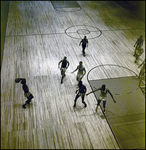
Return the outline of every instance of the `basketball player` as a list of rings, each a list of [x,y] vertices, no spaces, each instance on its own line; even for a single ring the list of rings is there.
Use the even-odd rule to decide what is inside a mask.
[[[139,58],[142,54],[144,50],[141,48],[137,48],[135,51],[135,55],[134,53],[135,59],[135,64],[139,59]]]
[[[78,85],[78,89],[76,91],[77,94],[75,98],[73,107],[77,106],[76,105],[76,102],[79,97],[81,96],[82,100],[82,102],[84,105],[84,107],[87,107],[87,105],[84,101],[85,94],[87,90],[85,85],[82,84],[82,81],[80,81]]]
[[[69,67],[69,62],[67,61],[67,57],[66,56],[58,63],[58,67],[61,71],[62,78],[61,79],[61,85],[63,83],[63,79],[65,76],[66,69]],[[62,63],[61,65],[61,69],[60,67],[60,63]]]
[[[99,88],[92,91],[86,94],[86,96],[87,96],[92,93],[97,91],[100,90],[101,92],[99,96],[97,101],[98,101],[96,109],[97,112],[98,105],[99,106],[101,101],[103,101],[103,108],[104,108],[103,112],[105,113],[105,109],[106,103],[107,94],[108,92],[111,96],[114,102],[116,103],[116,101],[115,101],[113,96],[109,90],[109,89],[105,87],[107,86],[103,84],[101,88],[100,86]]]
[[[145,60],[138,66],[139,69],[141,67],[140,73],[139,73],[139,78],[141,79],[143,74],[144,74],[145,71],[145,61],[146,61],[146,57]],[[142,67],[141,66],[142,66]]]
[[[141,49],[141,48],[143,44],[143,39],[142,34],[137,40],[135,44],[134,45],[135,49],[133,57],[134,55],[135,57],[135,53],[137,49]]]
[[[88,41],[86,37],[86,36],[83,37],[85,38],[81,40],[79,44],[79,46],[80,46],[82,42],[82,50],[83,56],[85,56],[85,52],[86,44],[88,48]]]
[[[78,82],[82,80],[83,77],[86,73],[86,71],[83,65],[81,64],[83,64],[81,60],[79,63],[79,64],[76,69],[72,72],[70,73],[73,73],[78,70],[77,76],[76,79]]]
[[[25,106],[28,104],[30,104],[32,98],[35,98],[33,96],[29,91],[29,89],[27,85],[26,84],[26,79],[24,78],[19,78],[15,79],[15,82],[18,83],[21,81],[23,92],[24,90],[24,95],[27,99],[27,100],[24,105],[22,105],[23,108],[27,108]]]

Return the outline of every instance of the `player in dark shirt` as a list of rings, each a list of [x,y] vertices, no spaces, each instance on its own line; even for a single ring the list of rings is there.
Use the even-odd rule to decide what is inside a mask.
[[[27,99],[27,100],[24,105],[22,105],[23,108],[27,108],[25,106],[28,104],[30,104],[31,100],[33,97],[33,96],[29,91],[29,89],[27,85],[26,84],[26,80],[24,78],[21,82],[23,91],[24,91],[24,95]]]
[[[86,37],[86,36],[83,37],[85,38],[81,40],[79,44],[79,46],[80,46],[82,42],[82,50],[83,56],[85,56],[85,52],[86,44],[88,48],[88,41]]]
[[[79,97],[81,96],[82,98],[82,102],[84,105],[85,108],[87,105],[84,101],[85,94],[87,90],[85,85],[82,84],[82,81],[80,81],[78,85],[78,89],[76,91],[77,94],[75,98],[73,107],[77,106],[76,105],[76,102]]]
[[[63,79],[65,76],[66,69],[69,67],[69,62],[67,61],[67,57],[66,56],[58,63],[58,67],[61,71],[62,78],[61,79],[61,85],[63,83]],[[61,68],[60,66],[61,63]]]
[[[23,108],[27,108],[25,106],[28,104],[30,104],[32,98],[35,98],[33,96],[29,91],[29,89],[27,85],[26,84],[26,79],[24,78],[17,78],[16,77],[15,82],[18,83],[21,81],[23,92],[24,90],[24,95],[27,99],[27,100],[24,105],[22,105]]]
[[[92,93],[97,91],[100,90],[101,92],[97,101],[98,101],[97,107],[96,108],[96,112],[99,104],[100,106],[100,102],[103,101],[103,106],[104,110],[103,110],[105,113],[105,108],[107,95],[108,92],[111,96],[114,102],[116,103],[116,101],[115,101],[113,96],[109,90],[110,89],[106,88],[106,87],[103,83],[102,87],[101,87],[90,92],[85,95],[87,96]]]
[[[137,40],[135,44],[134,45],[135,49],[133,57],[134,56],[136,55],[136,51],[137,49],[141,49],[141,48],[143,44],[143,39],[142,34]]]

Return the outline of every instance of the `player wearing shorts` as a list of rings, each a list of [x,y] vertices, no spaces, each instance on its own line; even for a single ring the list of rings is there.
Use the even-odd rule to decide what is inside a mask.
[[[84,105],[84,107],[87,107],[87,105],[84,101],[85,94],[87,90],[85,85],[82,84],[82,81],[80,81],[78,85],[78,89],[76,91],[77,94],[75,98],[73,107],[77,106],[76,105],[76,102],[79,97],[81,96],[82,100],[82,102]]]
[[[92,93],[97,91],[100,90],[101,92],[99,96],[97,101],[98,103],[97,102],[96,112],[99,105],[100,105],[101,101],[103,101],[103,108],[104,108],[103,112],[105,112],[106,102],[107,94],[108,92],[111,96],[114,102],[116,103],[116,101],[115,101],[113,96],[109,90],[109,89],[105,87],[107,86],[103,84],[101,88],[100,86],[99,88],[92,91],[86,94],[86,96],[87,96]]]
[[[58,63],[58,67],[60,70],[61,71],[62,78],[61,78],[61,85],[63,83],[63,78],[65,77],[65,73],[67,68],[69,67],[69,62],[67,61],[67,57],[66,56]],[[61,67],[59,67],[60,65],[61,64]],[[62,64],[61,63],[62,63]]]
[[[84,57],[85,55],[85,51],[86,45],[88,48],[88,41],[86,37],[86,36],[83,37],[85,38],[81,40],[79,44],[79,46],[80,46],[82,42],[82,53]]]
[[[29,91],[29,89],[27,85],[26,84],[26,80],[24,78],[21,82],[24,93],[24,95],[27,99],[27,100],[24,105],[22,105],[23,108],[27,108],[25,106],[28,104],[30,104],[32,98],[35,98],[33,96]]]
[[[70,73],[73,73],[78,70],[76,79],[78,82],[82,80],[83,77],[86,73],[86,71],[83,65],[82,66],[82,61],[80,61],[79,64],[76,69],[72,72]]]
[[[26,84],[26,79],[24,78],[17,78],[16,77],[15,82],[18,83],[21,81],[23,92],[24,90],[24,95],[27,99],[27,100],[24,105],[22,105],[23,108],[27,108],[25,106],[28,104],[30,104],[32,98],[33,100],[34,96],[29,92],[29,89],[27,85]]]
[[[137,49],[141,49],[141,48],[143,44],[143,39],[142,34],[137,40],[134,45],[135,49],[133,57],[134,56],[136,55],[136,51]]]

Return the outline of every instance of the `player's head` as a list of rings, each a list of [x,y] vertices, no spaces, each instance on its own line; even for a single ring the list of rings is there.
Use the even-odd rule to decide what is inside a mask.
[[[104,90],[105,90],[106,85],[104,83],[102,86],[103,91]]]
[[[21,82],[21,84],[26,84],[26,79],[23,79]]]
[[[82,61],[79,62],[79,67],[82,67]]]
[[[142,38],[142,35],[140,35],[140,38]]]
[[[64,57],[65,61],[67,58],[65,55]]]
[[[84,36],[84,39],[86,39],[86,36]]]

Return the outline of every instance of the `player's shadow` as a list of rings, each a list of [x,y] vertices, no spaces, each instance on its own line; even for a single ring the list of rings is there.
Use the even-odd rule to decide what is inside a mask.
[[[79,54],[80,57],[86,57],[90,55],[87,53],[85,53],[85,56],[83,56],[82,52],[81,54]]]
[[[83,107],[81,106],[76,105],[76,107],[73,107],[74,111],[79,111],[79,112],[83,110]]]
[[[96,112],[96,108],[94,111],[93,109],[93,114],[96,115],[100,115],[101,119],[105,119],[105,116],[103,112],[102,108],[100,108],[103,114],[100,114],[102,113],[98,111],[99,107]]]
[[[96,115],[100,115],[101,119],[105,119],[105,118],[104,114],[100,114],[99,112],[95,112],[92,114]]]
[[[103,115],[100,115],[101,119],[105,119],[104,113]]]
[[[21,104],[23,103],[19,104],[15,104],[14,103],[13,108],[17,109],[20,108],[24,108],[21,106],[25,103]],[[26,108],[31,108],[33,104],[34,105],[35,104],[31,103],[27,105],[26,104]]]
[[[15,108],[22,108],[22,104],[23,106],[22,102],[21,104],[15,104],[14,103],[13,108],[17,109]]]

